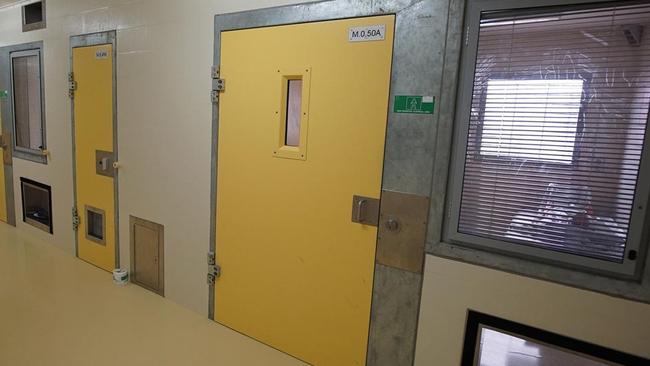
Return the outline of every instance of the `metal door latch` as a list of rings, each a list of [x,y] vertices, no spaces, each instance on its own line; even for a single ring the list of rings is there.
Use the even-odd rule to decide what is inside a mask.
[[[74,75],[71,71],[69,74],[68,72],[68,92],[69,98],[74,99],[74,92],[75,92],[77,88],[77,84],[75,80],[74,79]]]
[[[115,160],[115,156],[113,152],[108,151],[96,150],[95,160],[96,162],[96,174],[109,177],[115,177],[115,169],[109,169],[114,166]]]
[[[78,230],[80,223],[80,216],[79,218],[77,207],[73,207],[72,210],[72,219],[73,231],[78,231]]]

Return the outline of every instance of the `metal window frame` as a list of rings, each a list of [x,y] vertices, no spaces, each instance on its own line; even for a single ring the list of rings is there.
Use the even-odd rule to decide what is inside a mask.
[[[647,148],[643,151],[628,242],[624,262],[620,264],[587,258],[578,258],[574,255],[483,238],[457,232],[460,204],[461,184],[464,170],[469,114],[468,106],[471,101],[472,85],[474,76],[480,17],[482,12],[515,11],[532,7],[541,12],[547,9],[567,8],[600,7],[617,4],[607,0],[468,0],[463,28],[464,38],[460,63],[453,137],[449,142],[438,147],[439,152],[451,153],[452,157],[447,163],[448,172],[446,188],[440,191],[441,184],[434,184],[432,196],[446,203],[446,209],[438,219],[441,224],[440,231],[429,236],[427,251],[436,255],[491,267],[641,301],[650,302],[650,271],[644,271],[644,265],[649,259],[645,258],[650,254],[643,242],[648,236],[646,208],[650,189],[650,153]],[[638,253],[636,262],[629,260],[627,255],[632,249]],[[646,145],[649,141],[650,123],[646,127]],[[445,162],[437,160],[436,164],[445,166]],[[632,5],[644,1],[630,1]]]
[[[14,46],[8,50],[9,90],[10,88],[9,103],[9,110],[11,123],[12,143],[13,156],[19,158],[47,165],[47,157],[44,152],[47,150],[46,127],[46,115],[45,104],[44,81],[43,52],[43,42],[37,42]],[[15,90],[13,60],[18,57],[38,56],[39,62],[39,90],[41,109],[41,127],[42,149],[33,149],[20,146],[17,145],[15,104],[14,91]]]
[[[118,146],[117,101],[117,35],[115,30],[114,30],[70,36],[69,55],[69,72],[73,72],[73,52],[74,48],[108,44],[112,44],[112,78],[113,88],[112,92],[113,102],[113,151],[114,161],[118,161],[118,155],[119,151]],[[115,268],[120,268],[119,203],[119,171],[115,170],[113,178],[114,204],[114,221],[115,259]],[[77,201],[76,143],[75,136],[74,99],[71,99],[70,107],[72,150],[73,194],[73,204],[76,205]],[[79,236],[78,232],[74,234],[75,240],[75,256],[79,257]]]
[[[37,1],[31,2],[22,6],[21,7],[22,31],[22,32],[26,32],[46,28],[46,0]],[[26,24],[26,14],[25,7],[37,2],[41,2],[42,10],[42,21]]]

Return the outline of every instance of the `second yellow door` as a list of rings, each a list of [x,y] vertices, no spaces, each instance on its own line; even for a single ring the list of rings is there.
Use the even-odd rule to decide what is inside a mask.
[[[371,17],[222,32],[221,37],[221,77],[226,80],[226,88],[219,98],[219,117],[216,232],[216,257],[223,271],[215,286],[215,316],[217,321],[315,365],[365,365],[371,304],[377,227],[352,222],[353,195],[380,198],[392,54],[394,16]],[[374,37],[350,41],[355,30],[372,30]]]
[[[113,78],[113,52],[112,43],[100,45],[74,48],[72,64],[73,76],[76,83],[74,94],[74,127],[76,190],[76,207],[79,219],[77,237],[79,258],[105,270],[112,271],[116,266],[115,207],[115,187],[113,163],[114,159]]]

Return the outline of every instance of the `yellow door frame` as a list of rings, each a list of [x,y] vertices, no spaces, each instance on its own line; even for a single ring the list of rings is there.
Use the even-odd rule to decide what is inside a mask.
[[[115,243],[115,255],[114,268],[120,268],[119,219],[118,173],[117,164],[118,159],[117,106],[117,80],[116,76],[117,64],[117,42],[115,30],[71,36],[70,41],[69,59],[70,65],[70,72],[68,76],[69,82],[69,95],[71,102],[71,127],[73,152],[72,157],[74,203],[72,207],[73,222],[73,226],[75,230],[75,255],[79,258],[79,234],[79,220],[80,212],[86,209],[83,207],[77,207],[77,172],[76,167],[77,161],[76,156],[75,111],[74,89],[76,88],[74,79],[73,68],[73,52],[75,48],[96,46],[105,44],[113,46],[109,57],[112,57],[112,113],[113,117],[112,132],[113,132],[112,141],[113,148],[112,161],[116,164],[108,168],[113,170],[114,226],[113,234]]]

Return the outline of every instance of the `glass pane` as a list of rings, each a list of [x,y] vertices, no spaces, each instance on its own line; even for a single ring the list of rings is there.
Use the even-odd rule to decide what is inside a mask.
[[[650,5],[621,2],[616,6],[609,5],[587,9],[557,8],[533,16],[529,10],[483,13],[480,25],[465,155],[458,232],[510,244],[540,248],[618,263],[624,262],[644,142],[650,102],[649,69],[650,37],[637,37],[644,24],[650,23]]]
[[[104,236],[104,232],[103,227],[104,224],[103,219],[103,214],[89,210],[87,212],[87,221],[88,219],[87,225],[88,235],[97,239],[103,240]]]
[[[556,366],[560,365],[567,366],[607,366],[613,364],[596,361],[576,353],[517,337],[490,329],[484,328],[481,330],[480,343],[480,351],[477,366]]]
[[[485,155],[531,159],[553,162],[570,163],[573,158],[576,132],[581,104],[583,85],[583,80],[488,80],[486,92],[480,153]]]
[[[42,133],[42,120],[40,78],[40,64],[38,55],[30,55],[28,56],[16,57],[12,58],[13,88],[14,107],[15,123],[16,146],[34,150],[39,150],[43,148]]]
[[[300,143],[301,106],[302,100],[302,80],[298,79],[296,80],[288,80],[286,120],[286,126],[285,145],[297,147]]]

